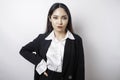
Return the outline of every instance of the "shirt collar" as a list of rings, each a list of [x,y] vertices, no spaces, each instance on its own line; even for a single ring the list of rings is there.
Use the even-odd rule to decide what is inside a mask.
[[[75,39],[72,33],[71,33],[68,29],[64,39],[62,40],[64,40],[68,38],[72,40],[76,40]],[[55,39],[54,30],[44,39],[47,40],[51,40]]]

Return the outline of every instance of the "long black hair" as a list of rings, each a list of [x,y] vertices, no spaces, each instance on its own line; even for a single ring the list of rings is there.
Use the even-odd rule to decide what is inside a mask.
[[[49,10],[47,18],[47,23],[46,32],[44,33],[50,33],[53,29],[52,25],[49,19],[50,17],[51,19],[51,16],[56,9],[59,8],[63,8],[67,14],[68,16],[68,20],[69,18],[68,23],[66,29],[67,30],[68,30],[73,33],[72,22],[71,16],[70,12],[68,8],[65,4],[61,3],[54,3]]]

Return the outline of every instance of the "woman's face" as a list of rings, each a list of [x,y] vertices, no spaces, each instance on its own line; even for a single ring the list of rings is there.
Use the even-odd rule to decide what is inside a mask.
[[[61,32],[65,32],[66,27],[68,23],[68,16],[64,9],[62,8],[57,8],[53,13],[50,18],[50,21],[54,30],[54,31]]]

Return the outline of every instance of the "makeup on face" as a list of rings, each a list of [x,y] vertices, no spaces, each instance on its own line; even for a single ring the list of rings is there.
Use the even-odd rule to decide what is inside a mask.
[[[66,27],[68,23],[68,16],[64,9],[62,8],[57,8],[53,13],[51,16],[50,20],[52,24],[54,30],[59,31],[65,31]]]

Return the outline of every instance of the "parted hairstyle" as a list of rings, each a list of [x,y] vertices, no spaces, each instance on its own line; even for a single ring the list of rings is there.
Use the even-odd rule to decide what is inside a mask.
[[[56,9],[59,8],[63,8],[67,14],[68,16],[68,23],[66,28],[66,32],[68,30],[73,33],[72,22],[71,16],[70,12],[68,8],[65,4],[61,3],[54,3],[49,10],[47,18],[47,22],[46,31],[45,33],[50,33],[53,29],[52,25],[49,19],[50,17],[51,19],[51,16]]]

